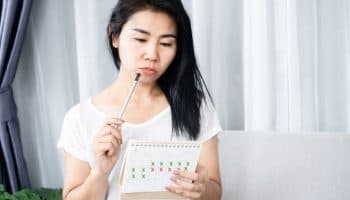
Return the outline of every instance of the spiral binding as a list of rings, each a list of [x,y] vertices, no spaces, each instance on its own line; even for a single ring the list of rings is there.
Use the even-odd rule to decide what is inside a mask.
[[[199,148],[200,146],[200,144],[196,143],[133,143],[132,142],[131,147],[142,148]]]

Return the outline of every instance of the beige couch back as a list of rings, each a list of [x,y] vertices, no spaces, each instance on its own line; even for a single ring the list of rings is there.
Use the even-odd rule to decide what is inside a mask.
[[[221,170],[221,175],[223,183],[223,200],[336,200],[350,200],[350,134],[330,133],[287,133],[265,132],[251,132],[225,131],[219,134],[220,143],[219,150]]]

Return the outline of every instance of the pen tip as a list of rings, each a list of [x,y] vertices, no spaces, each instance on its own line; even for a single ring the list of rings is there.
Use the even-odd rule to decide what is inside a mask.
[[[136,75],[135,81],[138,81],[140,77],[140,75],[142,74],[138,73]]]

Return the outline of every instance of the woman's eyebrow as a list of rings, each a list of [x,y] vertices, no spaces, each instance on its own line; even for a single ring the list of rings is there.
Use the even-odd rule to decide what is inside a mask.
[[[170,37],[176,39],[176,35],[172,34],[165,34],[161,35],[161,38],[165,38]]]
[[[151,35],[150,32],[147,31],[142,29],[136,28],[135,28],[131,29],[131,30],[145,34],[150,35]]]
[[[148,35],[151,35],[151,33],[145,30],[137,28],[135,28],[131,29],[131,30],[141,33]],[[176,39],[176,35],[172,34],[164,34],[159,37],[164,38],[171,37]]]

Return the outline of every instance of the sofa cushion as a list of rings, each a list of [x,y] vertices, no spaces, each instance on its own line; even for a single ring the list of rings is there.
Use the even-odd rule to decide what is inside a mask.
[[[223,188],[223,200],[294,200],[298,199],[317,200],[335,199],[340,200],[350,200],[350,134],[332,133],[293,133],[226,131],[219,134],[219,150],[221,173]]]

